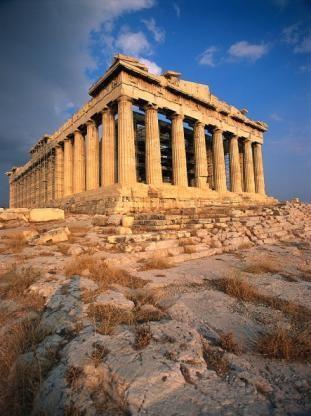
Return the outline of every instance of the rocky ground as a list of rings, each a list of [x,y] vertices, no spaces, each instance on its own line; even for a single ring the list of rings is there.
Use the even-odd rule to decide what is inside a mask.
[[[289,235],[270,244],[254,245],[231,252],[178,263],[171,257],[157,255],[148,259],[147,252],[131,254],[101,245],[102,231],[89,216],[69,215],[64,219],[28,222],[5,212],[0,228],[0,404],[2,415],[150,415],[310,415],[311,345],[310,317],[311,261],[310,243],[306,235]]]

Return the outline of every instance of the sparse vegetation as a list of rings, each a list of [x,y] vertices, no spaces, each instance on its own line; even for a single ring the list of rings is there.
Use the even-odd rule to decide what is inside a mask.
[[[274,332],[271,332],[260,337],[257,343],[257,351],[270,358],[279,359],[305,361],[310,361],[311,357],[311,337],[310,328],[302,331],[295,329],[288,329],[277,327]]]
[[[165,269],[169,268],[174,267],[174,263],[169,259],[165,257],[158,257],[156,256],[149,259],[146,259],[140,268],[140,271],[144,271],[154,269]]]
[[[93,345],[93,349],[94,348],[92,352],[91,357],[94,363],[95,367],[97,367],[104,359],[109,353],[110,352],[109,349],[102,345],[98,343],[94,343]]]
[[[242,352],[241,348],[236,341],[232,332],[227,333],[221,334],[220,339],[220,346],[225,350],[231,352],[235,354],[239,354]]]
[[[138,350],[140,350],[148,346],[152,338],[152,335],[151,330],[149,325],[145,324],[145,325],[136,326],[135,329],[135,339],[134,348]]]
[[[3,239],[4,246],[0,249],[0,253],[7,254],[16,254],[22,252],[25,247],[27,244],[27,240],[26,240],[21,232],[16,232],[8,235],[7,238]]]
[[[76,388],[79,380],[80,378],[83,374],[83,369],[79,367],[71,366],[69,366],[66,371],[65,377],[68,384],[71,388]]]
[[[132,312],[129,312],[111,305],[97,305],[91,304],[88,309],[88,316],[95,322],[96,328],[98,332],[104,335],[110,335],[117,326],[121,324],[131,325],[134,321]]]
[[[40,277],[40,272],[32,267],[30,266],[18,268],[16,264],[9,271],[1,276],[0,289],[0,296],[6,298],[14,299],[19,298],[24,295],[25,290],[32,284]]]
[[[142,287],[146,284],[143,280],[132,275],[124,270],[111,266],[104,261],[106,260],[101,260],[97,259],[90,255],[86,254],[72,260],[65,266],[65,273],[67,276],[78,275],[84,270],[89,270],[91,278],[99,285],[100,289],[107,289],[111,284],[115,283],[125,287],[134,288],[138,288]]]
[[[255,259],[244,267],[244,271],[248,273],[256,274],[273,273],[279,273],[282,268],[281,264],[275,259],[266,255],[263,255],[256,259]]]
[[[203,341],[203,357],[207,365],[207,368],[213,370],[220,376],[224,376],[229,372],[230,368],[228,360],[224,357],[224,352],[219,349],[215,347],[210,346],[207,341]]]

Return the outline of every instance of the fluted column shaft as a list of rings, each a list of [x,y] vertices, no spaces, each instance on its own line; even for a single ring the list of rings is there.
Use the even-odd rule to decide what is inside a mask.
[[[102,151],[101,182],[101,186],[106,186],[113,185],[116,180],[116,159],[115,138],[115,122],[113,110],[109,106],[103,110],[102,115]]]
[[[158,185],[162,185],[162,173],[161,160],[160,137],[158,117],[157,107],[149,103],[145,108],[145,115],[146,137],[145,161],[146,175],[146,180],[147,184]]]
[[[207,157],[206,148],[205,133],[204,124],[200,122],[196,122],[194,126],[194,139],[195,161],[195,172],[196,186],[200,188],[204,188],[208,187],[207,178],[208,174],[207,167]]]
[[[183,120],[183,116],[179,114],[175,114],[172,118],[172,123],[171,127],[172,133],[172,154],[173,176],[173,184],[179,186],[188,186],[186,155],[185,142],[184,133]]]
[[[136,170],[135,147],[135,140],[132,107],[132,102],[130,98],[125,96],[121,96],[118,101],[118,182],[123,185],[131,185],[137,182]]]
[[[214,179],[215,189],[218,192],[225,192],[227,189],[226,183],[225,162],[224,155],[223,132],[219,129],[214,129],[212,140],[213,154]]]
[[[85,149],[84,138],[80,130],[75,130],[74,134],[73,157],[73,193],[77,193],[85,191]]]
[[[63,187],[64,167],[64,155],[63,148],[59,144],[55,149],[55,170],[54,174],[55,174],[54,180],[55,186],[55,199],[59,199],[63,197]]]
[[[260,194],[265,194],[265,190],[264,171],[263,167],[262,150],[262,144],[258,143],[254,143],[254,164],[255,186],[255,191]]]
[[[86,146],[86,190],[98,189],[99,185],[99,144],[98,129],[94,120],[89,120],[87,123]]]
[[[249,139],[244,142],[244,165],[245,187],[245,191],[250,193],[254,193],[255,191],[254,171],[253,160],[252,143]]]
[[[239,154],[238,137],[233,135],[230,139],[229,147],[230,165],[230,174],[231,190],[232,192],[241,193],[242,191],[241,177],[240,158]]]
[[[73,146],[72,142],[70,138],[66,138],[64,141],[64,195],[65,197],[71,195],[73,192]]]

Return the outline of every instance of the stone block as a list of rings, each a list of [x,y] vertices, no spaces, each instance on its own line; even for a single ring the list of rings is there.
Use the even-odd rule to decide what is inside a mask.
[[[135,306],[134,302],[131,301],[125,297],[122,293],[111,290],[106,290],[105,293],[98,295],[95,302],[97,305],[106,306],[110,306],[127,311],[131,311]]]
[[[132,216],[123,216],[122,219],[122,225],[123,227],[132,228],[134,223],[134,217]]]
[[[120,214],[112,214],[114,215],[110,215],[107,220],[107,224],[112,225],[119,226],[121,224],[122,218],[123,216]]]
[[[122,226],[116,228],[116,233],[120,235],[127,235],[132,234],[132,232],[131,228],[126,227]]]
[[[92,224],[95,226],[105,226],[107,225],[108,217],[104,215],[96,214],[92,219]]]
[[[56,208],[35,208],[30,210],[29,217],[29,221],[32,222],[42,222],[59,220],[63,220],[65,219],[64,210]]]
[[[70,234],[68,227],[61,227],[53,229],[52,229],[43,234],[39,237],[31,241],[35,245],[40,245],[48,243],[55,243],[60,242],[67,241]]]

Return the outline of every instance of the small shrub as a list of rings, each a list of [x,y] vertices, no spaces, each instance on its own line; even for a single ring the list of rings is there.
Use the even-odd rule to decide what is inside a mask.
[[[22,268],[18,270],[16,265],[14,265],[11,270],[4,274],[1,278],[0,295],[6,298],[14,298],[21,297],[26,289],[34,283],[40,276],[40,272],[32,267],[30,266]]]
[[[284,328],[277,328],[275,331],[264,335],[257,341],[257,351],[270,358],[279,359],[305,361],[310,361],[311,355],[311,336],[310,331],[300,331],[293,329],[289,330]]]
[[[220,339],[220,346],[225,350],[231,352],[235,354],[239,354],[241,353],[241,349],[240,347],[235,340],[232,332],[225,334],[221,334]]]
[[[140,268],[140,271],[144,271],[154,269],[165,269],[169,268],[174,267],[174,263],[172,261],[165,257],[156,257],[156,256],[149,259],[146,259],[143,264]]]
[[[152,338],[152,334],[149,325],[140,325],[142,326],[137,326],[135,329],[135,340],[134,347],[136,350],[140,350],[148,346]]]
[[[77,386],[79,379],[82,375],[83,373],[83,369],[79,367],[71,366],[69,366],[66,370],[66,375],[65,373],[66,381],[71,388],[75,388]]]
[[[159,321],[167,317],[166,313],[159,309],[151,309],[141,308],[143,309],[138,308],[135,312],[134,316],[135,322],[140,323],[144,323],[152,321]]]
[[[1,250],[0,253],[4,253],[13,254],[19,253],[24,249],[27,244],[27,242],[22,233],[18,232],[11,234],[5,239],[4,246]]]
[[[111,305],[97,305],[91,304],[88,309],[88,316],[95,322],[96,328],[98,332],[104,335],[109,335],[118,325],[122,324],[131,325],[133,322],[133,315],[132,313],[116,307]]]
[[[215,371],[219,376],[223,376],[227,374],[229,372],[230,368],[228,360],[224,357],[224,352],[210,346],[209,346],[207,342],[203,342],[203,357],[207,365],[207,368]]]
[[[273,273],[278,273],[281,269],[282,268],[279,262],[272,258],[267,256],[261,256],[253,261],[244,268],[244,271],[248,273],[256,274]]]
[[[95,342],[93,345],[94,350],[92,352],[91,357],[94,362],[95,367],[97,367],[104,359],[109,353],[110,352],[109,349],[102,345]]]

